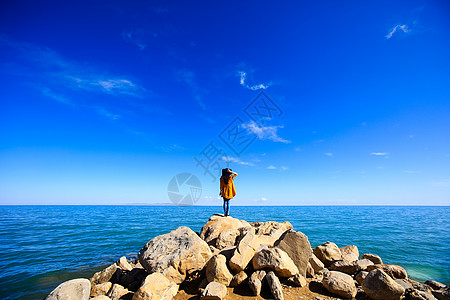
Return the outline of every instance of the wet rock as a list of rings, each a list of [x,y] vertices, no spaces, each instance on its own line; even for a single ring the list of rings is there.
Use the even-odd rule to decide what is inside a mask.
[[[90,297],[95,297],[103,295],[106,295],[111,288],[112,287],[112,283],[110,282],[104,282],[104,283],[93,285],[91,286]]]
[[[407,275],[406,270],[402,267],[397,265],[383,264],[377,264],[373,265],[367,266],[367,271],[371,271],[375,269],[380,269],[390,276],[391,278],[396,279],[404,279],[408,278]]]
[[[179,284],[189,275],[197,271],[202,270],[205,265],[212,255],[211,251],[206,242],[199,238],[197,234],[187,227],[180,227],[175,230],[163,235],[158,236],[149,241],[138,253],[139,260],[141,264],[149,273],[160,272],[164,274],[169,279]]]
[[[224,299],[227,294],[227,289],[225,285],[215,282],[210,282],[206,287],[200,298],[200,299],[209,300],[220,300]]]
[[[326,267],[328,267],[335,262],[339,260],[342,260],[342,255],[338,246],[334,243],[328,241],[328,242],[316,247],[313,252],[317,257],[325,266]]]
[[[243,226],[242,222],[239,220],[229,216],[225,217],[223,216],[213,215],[209,220],[202,228],[200,234],[200,238],[209,244],[216,245],[216,241],[222,231],[233,229],[237,229]]]
[[[298,271],[302,276],[306,276],[306,271],[309,260],[311,256],[312,252],[311,246],[306,235],[301,232],[288,231],[283,234],[275,244],[276,247],[282,250],[287,253],[297,267]]]
[[[393,280],[390,276],[380,269],[375,268],[375,269],[369,272],[369,273],[363,281],[362,287],[365,292],[371,299],[378,300],[397,300],[401,298],[405,292],[404,288]]]
[[[261,291],[262,285],[262,281],[264,278],[266,274],[267,273],[263,270],[260,270],[253,272],[251,276],[249,277],[248,284],[253,293],[253,295],[258,296],[259,296]]]
[[[267,268],[273,270],[278,276],[283,277],[290,277],[299,273],[298,269],[290,257],[282,250],[278,248],[269,248],[263,245],[255,254],[252,260],[253,269],[257,270]]]
[[[380,256],[374,254],[366,253],[367,254],[363,254],[362,259],[367,259],[373,262],[373,264],[383,264],[382,260]]]
[[[284,300],[283,292],[281,284],[278,278],[273,271],[269,271],[265,277],[268,284],[270,290],[275,300]]]
[[[229,286],[231,287],[235,287],[238,286],[244,282],[248,277],[248,276],[244,271],[240,271],[240,272],[234,275],[232,280]]]
[[[236,273],[244,270],[252,259],[257,249],[260,245],[259,237],[254,233],[254,230],[249,230],[245,235],[239,243],[235,250],[233,255],[230,260],[229,263],[230,268]]]
[[[147,276],[141,287],[137,290],[133,297],[133,300],[169,300],[173,298],[177,294],[179,286],[175,283],[166,278],[165,276],[158,272],[151,274]]]
[[[357,289],[355,285],[352,277],[344,273],[336,271],[330,271],[324,275],[322,282],[323,286],[330,292],[346,298],[354,298],[357,293]]]
[[[228,269],[225,255],[220,254],[212,257],[207,264],[206,269],[206,277],[209,282],[215,281],[225,285],[225,286],[229,286],[230,283],[233,278],[233,276]]]
[[[71,279],[73,280],[66,281],[57,286],[44,300],[52,300],[71,299],[84,300],[88,300],[90,296],[91,282],[87,279]]]

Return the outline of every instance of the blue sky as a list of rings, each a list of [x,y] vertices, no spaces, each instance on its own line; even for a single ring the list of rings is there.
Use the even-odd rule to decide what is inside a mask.
[[[200,179],[202,193],[197,205],[219,205],[217,168],[229,166],[240,174],[235,180],[238,194],[231,205],[450,205],[450,4],[446,1],[323,1],[319,2],[229,1],[69,1],[2,1],[0,12],[0,204],[94,204],[169,203],[168,184],[176,174],[189,173]],[[189,194],[189,186],[183,185],[179,194]]]

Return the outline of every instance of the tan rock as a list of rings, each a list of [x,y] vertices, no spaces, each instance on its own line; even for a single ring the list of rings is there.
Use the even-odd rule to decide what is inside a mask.
[[[90,300],[110,300],[112,299],[104,295],[99,295],[101,296],[97,296],[93,298],[90,298]]]
[[[108,292],[107,295],[111,300],[118,300],[122,298],[124,296],[128,294],[132,294],[133,293],[119,284],[114,284]]]
[[[217,249],[221,250],[228,247],[237,245],[237,240],[241,234],[239,230],[237,229],[228,229],[222,231],[217,238],[215,244]]]
[[[209,283],[213,281],[218,282],[225,285],[225,286],[229,286],[232,279],[233,279],[233,275],[231,273],[228,269],[225,255],[220,254],[212,257],[207,264],[206,269],[206,276]]]
[[[346,298],[354,298],[357,293],[357,289],[355,285],[352,277],[344,273],[336,271],[332,271],[325,273],[324,277],[322,281],[323,286],[330,292]]]
[[[352,253],[356,255],[357,259],[359,259],[359,251],[357,246],[353,245],[349,245],[341,248],[340,249],[342,255],[352,254]]]
[[[88,300],[90,296],[91,282],[87,279],[71,279],[73,280],[66,281],[57,286],[44,300],[54,300],[71,299],[84,300]]]
[[[367,266],[367,271],[371,271],[375,269],[380,269],[382,270],[392,278],[395,279],[406,279],[408,278],[406,270],[402,267],[397,265],[385,264],[375,264],[373,265]]]
[[[320,261],[314,253],[312,253],[310,259],[309,257],[309,262],[315,273],[316,273],[325,268],[324,264]]]
[[[352,261],[357,261],[358,259],[358,255],[357,257],[354,253],[350,253],[348,254],[342,255],[342,259],[347,261],[354,262]]]
[[[362,283],[362,287],[364,291],[371,299],[376,300],[397,300],[401,298],[405,292],[404,288],[393,280],[390,276],[380,269],[375,269],[370,271]]]
[[[317,247],[313,251],[317,258],[326,266],[324,267],[328,267],[336,261],[341,260],[342,260],[342,255],[339,248],[335,243],[329,241]]]
[[[299,287],[303,287],[307,285],[307,282],[305,277],[300,274],[296,274],[295,276],[289,277],[287,281],[293,285]]]
[[[121,270],[118,268],[116,264],[112,264],[106,268],[101,271],[95,273],[90,279],[91,284],[93,284],[93,285],[102,283],[110,281],[116,282],[117,273],[120,273]]]
[[[275,300],[284,300],[283,291],[281,284],[278,278],[273,271],[269,271],[265,277],[268,284],[270,290]]]
[[[205,265],[209,260],[212,255],[211,251],[206,242],[199,238],[197,234],[187,227],[180,227],[169,233],[155,237],[151,240],[139,251],[138,256],[140,263],[150,274],[156,272],[161,272],[169,279],[179,284],[189,275],[197,271],[202,270]]]
[[[177,294],[179,286],[175,283],[166,278],[164,275],[158,272],[156,272],[147,276],[144,282],[140,288],[136,291],[132,299],[135,300],[159,300],[157,299],[165,300],[169,300],[173,298]]]
[[[125,271],[131,271],[133,268],[127,260],[125,256],[122,256],[116,263],[118,267]]]
[[[309,261],[307,266],[306,273],[306,277],[309,278],[313,278],[315,274],[315,272]]]
[[[306,276],[306,272],[308,263],[311,256],[312,252],[311,246],[306,235],[301,232],[288,231],[283,234],[275,244],[275,246],[287,253],[292,260],[296,266],[299,272],[302,276]]]
[[[244,282],[248,277],[248,276],[244,271],[240,271],[240,272],[234,275],[232,280],[230,284],[230,287],[234,287],[238,286]]]
[[[257,249],[260,245],[259,238],[255,234],[253,230],[248,231],[239,243],[235,250],[233,255],[230,260],[229,263],[230,268],[236,273],[244,270],[248,264],[252,259]]]
[[[380,256],[374,254],[366,253],[367,254],[363,254],[362,259],[367,259],[373,262],[373,264],[383,264],[382,260]]]
[[[360,285],[362,285],[362,283],[365,278],[368,274],[368,272],[366,271],[361,271],[357,273],[354,278],[358,283]]]
[[[222,231],[232,229],[237,229],[243,226],[242,222],[240,220],[233,218],[229,216],[228,217],[218,216],[216,215],[211,217],[207,223],[202,227],[200,234],[200,238],[209,244],[216,245],[216,240],[219,236]]]
[[[277,276],[284,277],[290,277],[299,273],[298,269],[292,260],[287,254],[287,253],[277,247],[273,248],[269,248],[263,245],[255,254],[252,260],[253,269],[257,270],[267,268],[273,270]]]
[[[446,286],[445,284],[432,280],[429,280],[425,281],[425,284],[429,286],[434,290],[440,290],[445,288]]]
[[[333,270],[345,273],[351,275],[358,273],[359,271],[366,270],[368,266],[373,265],[373,264],[370,260],[366,259],[361,259],[363,260],[352,261],[342,260],[334,262],[328,269]]]
[[[410,290],[406,291],[406,296],[408,300],[437,300],[436,297],[434,297],[432,293],[422,291],[418,290]]]
[[[258,221],[257,226],[253,226],[256,228],[256,234],[259,235],[269,235],[275,237],[278,235],[279,238],[286,230],[293,229],[292,223],[285,221],[281,223],[273,221],[269,221],[263,223],[259,222]]]
[[[90,293],[90,297],[98,297],[96,296],[106,295],[111,288],[112,287],[112,283],[110,282],[103,282],[105,283],[95,284],[97,285],[92,285]]]
[[[253,272],[249,278],[248,283],[249,286],[255,296],[259,296],[261,291],[262,285],[262,281],[264,278],[266,274],[267,273],[263,270],[260,270]]]
[[[200,298],[200,299],[209,300],[221,300],[225,298],[228,292],[226,286],[217,282],[210,282],[206,287]]]

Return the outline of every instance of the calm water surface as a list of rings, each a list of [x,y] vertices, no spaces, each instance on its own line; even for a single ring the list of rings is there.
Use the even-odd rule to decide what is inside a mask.
[[[89,278],[95,272],[112,263],[123,255],[134,256],[148,240],[158,235],[166,233],[180,226],[187,226],[198,232],[212,214],[221,212],[221,207],[170,207],[148,206],[0,206],[0,299],[42,299],[62,281],[80,277]],[[431,279],[450,284],[450,261],[447,256],[450,249],[450,207],[359,207],[355,206],[297,207],[239,207],[231,206],[231,216],[249,221],[290,221],[296,230],[305,233],[314,247],[328,241],[335,242],[340,247],[352,244],[357,245],[361,254],[369,252],[380,255],[385,263],[398,264],[405,267],[410,277],[420,281]]]

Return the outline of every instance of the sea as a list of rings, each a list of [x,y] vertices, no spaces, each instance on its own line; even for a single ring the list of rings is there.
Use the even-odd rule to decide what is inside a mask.
[[[89,278],[96,272],[113,263],[122,256],[130,258],[136,257],[138,251],[153,237],[164,234],[181,226],[188,226],[198,233],[211,215],[224,212],[220,206],[90,206],[0,206],[0,299],[44,299],[59,283],[76,278]],[[422,282],[431,279],[450,285],[450,207],[402,206],[230,206],[230,216],[248,221],[289,221],[296,231],[300,231],[307,235],[313,248],[329,240],[339,246],[356,245],[359,249],[360,254],[371,253],[381,256],[384,263],[402,265],[411,278]]]

